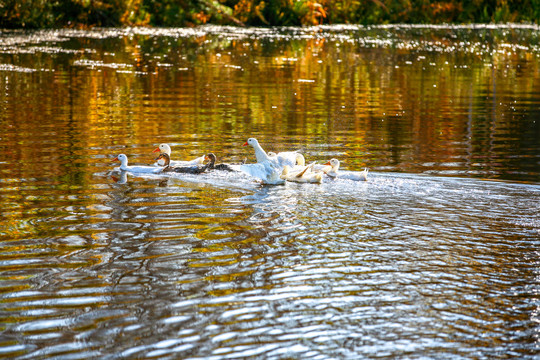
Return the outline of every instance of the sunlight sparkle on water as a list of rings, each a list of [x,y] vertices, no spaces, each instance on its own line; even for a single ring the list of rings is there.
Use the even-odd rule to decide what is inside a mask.
[[[2,137],[0,179],[0,270],[1,356],[12,358],[147,358],[220,359],[245,357],[268,358],[346,358],[399,357],[536,359],[538,350],[538,239],[540,228],[539,68],[539,28],[529,24],[436,26],[413,25],[357,26],[347,25],[298,28],[241,28],[210,26],[183,29],[147,28],[35,31],[3,31],[0,35],[0,133]],[[159,143],[169,143],[173,159],[195,159],[212,151],[221,162],[254,165],[254,149],[241,146],[250,137],[256,137],[266,151],[301,151],[307,163],[340,159],[340,175],[353,175],[368,168],[367,181],[325,177],[320,184],[287,183],[271,187],[244,173],[211,171],[200,174],[140,174],[117,170],[111,160],[120,153],[128,154],[130,165],[153,165]]]

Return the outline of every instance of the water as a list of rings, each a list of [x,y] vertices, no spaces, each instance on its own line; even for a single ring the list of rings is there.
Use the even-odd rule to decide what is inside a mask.
[[[466,359],[535,358],[540,350],[539,252],[540,218],[539,63],[538,28],[525,26],[481,27],[385,27],[359,28],[346,26],[283,30],[203,27],[196,29],[102,29],[87,31],[4,32],[0,37],[0,209],[0,358],[170,358],[199,359],[462,358]],[[112,158],[122,151],[134,165],[153,163],[152,151],[161,141],[173,145],[173,159],[194,158],[212,150],[225,162],[254,161],[253,151],[241,146],[248,136],[255,136],[268,151],[301,149],[308,161],[339,158],[346,170],[371,169],[368,182],[327,181],[320,185],[287,183],[283,186],[265,186],[237,174],[173,175],[135,175],[113,171]]]

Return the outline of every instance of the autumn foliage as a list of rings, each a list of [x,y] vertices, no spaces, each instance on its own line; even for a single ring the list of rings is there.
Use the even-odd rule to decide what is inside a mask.
[[[41,28],[109,26],[157,26],[176,27],[193,26],[210,23],[243,26],[303,26],[344,23],[359,24],[410,23],[457,23],[526,22],[538,23],[540,19],[540,0],[336,0],[1,0],[0,5],[0,28]]]

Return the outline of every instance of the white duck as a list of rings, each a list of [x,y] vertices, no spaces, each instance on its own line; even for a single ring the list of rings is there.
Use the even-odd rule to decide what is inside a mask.
[[[242,145],[245,146],[250,145],[255,149],[255,153],[258,163],[263,161],[270,160],[274,162],[278,166],[282,168],[286,165],[288,165],[292,167],[296,165],[297,162],[300,157],[305,162],[303,156],[297,152],[292,151],[276,153],[272,152],[266,153],[255,138],[250,138]]]
[[[324,164],[325,168],[321,169],[324,173],[330,177],[335,178],[338,176],[338,172],[340,164],[340,161],[334,158]]]
[[[294,154],[295,156],[295,165],[290,167],[290,173],[302,171],[305,167],[305,158],[301,153],[293,152],[287,152],[287,154]],[[330,166],[319,164],[313,163],[308,166],[312,167],[310,171],[321,171],[325,172],[330,170]],[[268,156],[273,157],[277,156],[279,155],[273,152],[268,152]]]
[[[357,172],[340,172],[339,177],[341,179],[345,179],[357,181],[367,181],[368,173],[369,171],[366,167],[363,171]]]
[[[127,171],[133,173],[142,173],[155,174],[160,173],[162,172],[162,168],[158,168],[153,166],[129,166],[128,163],[128,159],[126,155],[124,154],[119,154],[115,159],[114,157],[113,162],[116,161],[120,161],[122,165],[118,168],[123,171]]]
[[[277,159],[277,154],[273,157],[268,156],[268,155],[260,145],[258,141],[254,138],[250,138],[241,146],[245,146],[249,145],[254,148],[256,159],[257,159],[257,163],[267,162],[271,162],[276,163]]]
[[[262,148],[256,139],[250,137],[247,142],[242,145],[244,146],[249,145],[253,147],[257,160],[257,164],[246,164],[240,165],[236,168],[251,176],[261,179],[266,184],[283,184],[285,181],[279,177],[283,167],[279,165],[279,161],[277,157],[270,157]]]
[[[177,161],[171,160],[170,162],[170,166],[192,166],[199,165],[203,164],[205,160],[205,156],[204,155],[202,156],[189,161]],[[159,147],[152,151],[155,153],[156,152],[164,153],[170,156],[172,151],[170,146],[167,144],[163,143],[159,145]],[[156,163],[157,166],[164,166],[164,159],[159,159]]]
[[[277,154],[274,152],[267,152],[268,156],[273,159],[277,159],[278,163],[288,162],[290,163],[286,163],[283,165],[288,165],[294,168],[294,167],[299,166],[304,167],[305,165],[305,160],[304,156],[300,153],[296,152],[284,152]],[[290,164],[293,155],[295,160],[293,165]],[[282,155],[285,154],[284,156]]]
[[[292,172],[290,166],[286,165],[285,166],[280,177],[285,180],[292,182],[305,183],[321,183],[323,178],[322,172],[313,172],[313,167],[314,163],[305,167],[302,171],[298,172]]]
[[[331,168],[327,169],[322,169],[323,172],[330,177],[335,178],[352,180],[357,181],[367,181],[368,172],[367,168],[360,172],[339,172],[340,161],[334,158],[323,165]]]

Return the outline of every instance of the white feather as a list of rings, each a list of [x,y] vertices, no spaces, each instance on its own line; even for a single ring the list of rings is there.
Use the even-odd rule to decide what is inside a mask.
[[[119,170],[126,171],[133,173],[140,173],[157,174],[162,172],[162,168],[157,167],[153,166],[129,166],[128,163],[128,159],[126,155],[124,154],[120,154],[113,160],[119,160],[121,163]]]

